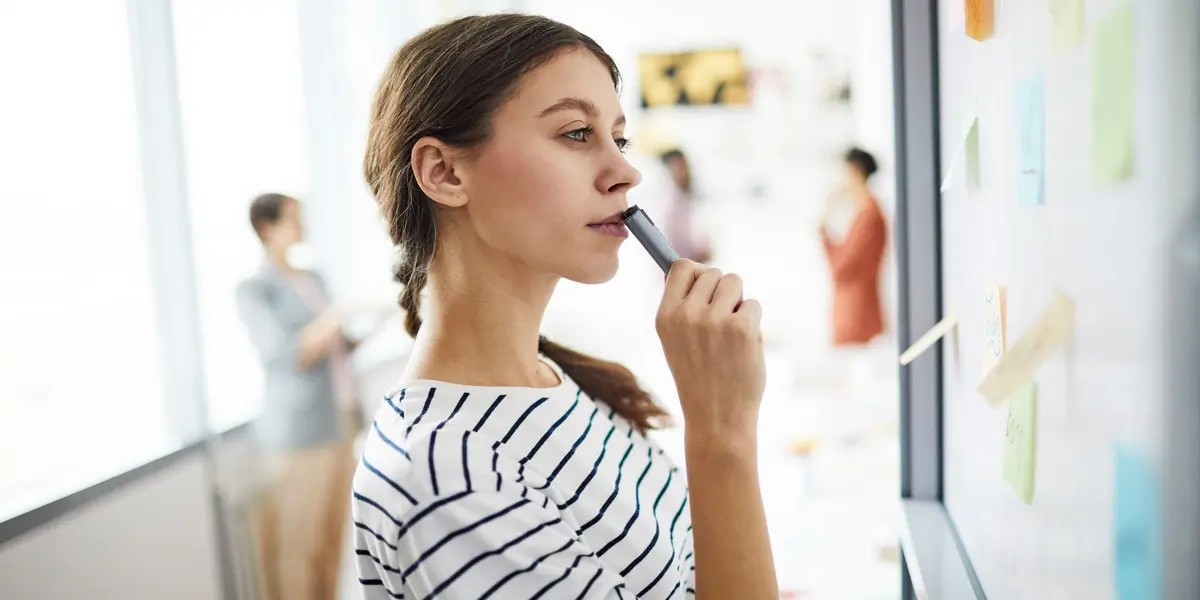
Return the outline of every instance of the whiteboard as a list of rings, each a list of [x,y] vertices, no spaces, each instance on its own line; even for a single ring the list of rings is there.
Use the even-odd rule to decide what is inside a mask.
[[[1117,184],[1094,184],[1091,169],[1093,24],[1130,0],[1087,0],[1083,41],[1059,56],[1051,52],[1051,20],[1046,0],[996,0],[993,37],[981,43],[966,36],[958,13],[963,0],[940,0],[938,33],[941,169],[954,177],[941,199],[942,308],[959,312],[958,329],[942,345],[944,503],[988,599],[1115,598],[1113,554],[1114,444],[1122,444],[1161,465],[1164,402],[1165,244],[1196,186],[1181,164],[1200,165],[1194,129],[1179,126],[1178,86],[1196,86],[1196,59],[1177,55],[1182,34],[1196,35],[1194,21],[1181,31],[1179,9],[1194,19],[1196,10],[1165,0],[1134,1],[1134,165],[1132,178]],[[1003,446],[1008,403],[992,407],[976,391],[982,375],[985,288],[1005,285],[1007,296],[1006,346],[1012,347],[1058,291],[1075,302],[1075,336],[1034,373],[1038,389],[1035,490],[1031,504],[1024,503],[1003,477]],[[1019,204],[1020,155],[1017,87],[1039,73],[1044,85],[1044,205]],[[963,116],[970,106],[978,107],[979,186],[970,188],[953,153],[963,138]]]

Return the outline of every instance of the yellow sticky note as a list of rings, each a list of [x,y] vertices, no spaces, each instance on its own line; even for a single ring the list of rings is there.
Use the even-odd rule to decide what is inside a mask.
[[[1065,343],[1074,332],[1075,310],[1073,302],[1061,294],[1056,294],[1048,306],[1043,311],[1038,320],[1003,356],[984,376],[976,390],[991,404],[997,405],[1014,392],[1025,382],[1030,379],[1035,371],[1057,348]]]
[[[1005,481],[1014,489],[1026,504],[1031,504],[1034,493],[1036,458],[1037,392],[1037,384],[1032,381],[1027,381],[1009,398],[1009,402],[1005,433],[1003,471]]]
[[[982,370],[985,374],[997,364],[1006,351],[1006,295],[1004,286],[993,286],[985,289],[984,300],[984,333]]]
[[[904,366],[909,364],[931,347],[957,325],[958,318],[956,312],[951,310],[948,315],[932,327],[907,349],[899,358],[899,363]]]
[[[992,36],[994,23],[994,0],[966,0],[966,32],[969,37],[981,41],[988,39]]]
[[[1134,165],[1133,82],[1134,9],[1132,3],[1127,3],[1099,20],[1095,26],[1092,42],[1092,141],[1091,166],[1093,179],[1100,184],[1112,183],[1129,179],[1132,175]]]
[[[1047,0],[1047,6],[1051,19],[1051,48],[1054,56],[1060,56],[1083,40],[1085,28],[1084,0]]]

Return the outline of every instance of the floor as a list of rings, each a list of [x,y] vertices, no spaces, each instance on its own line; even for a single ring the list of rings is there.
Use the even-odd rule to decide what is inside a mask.
[[[717,267],[739,272],[747,283],[747,294],[763,302],[768,378],[760,424],[760,473],[783,598],[801,600],[890,600],[899,598],[898,505],[899,477],[898,408],[894,340],[887,334],[867,348],[836,350],[828,346],[828,282],[812,211],[792,203],[745,204],[735,210],[713,205],[709,210],[722,213],[719,228],[713,228]],[[544,333],[588,352],[619,360],[629,367],[671,412],[679,414],[673,383],[652,325],[662,279],[639,247],[631,241],[622,251],[622,270],[615,280],[600,287],[562,283],[544,321]],[[664,448],[682,463],[682,431],[675,429],[656,433]],[[352,576],[344,598],[355,598]]]

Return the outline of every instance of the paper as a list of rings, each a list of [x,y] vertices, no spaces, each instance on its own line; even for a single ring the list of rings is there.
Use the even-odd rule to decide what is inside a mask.
[[[909,364],[931,347],[957,325],[958,319],[956,312],[951,309],[950,313],[932,327],[907,349],[899,358],[899,363],[904,366]]]
[[[1051,49],[1054,56],[1060,56],[1081,42],[1084,36],[1085,24],[1084,0],[1047,0],[1047,6],[1051,19]],[[957,3],[951,1],[952,5]]]
[[[967,165],[968,188],[977,189],[979,184],[979,170],[978,127],[977,108],[974,104],[965,109],[960,131],[962,132],[943,177],[940,189],[941,193],[952,189],[959,160],[965,156]]]
[[[1113,569],[1116,598],[1120,600],[1158,600],[1162,598],[1162,559],[1161,498],[1159,479],[1147,458],[1128,447],[1118,444],[1114,448],[1114,510]]]
[[[948,8],[947,27],[947,33],[953,33],[965,27],[965,5],[963,1],[959,0],[952,0],[947,3]]]
[[[991,37],[993,33],[994,9],[994,0],[966,0],[966,32],[969,37],[981,41],[985,40]]]
[[[1034,493],[1036,459],[1037,415],[1037,384],[1032,381],[1026,381],[1009,399],[1009,403],[1005,433],[1005,444],[1003,468],[1005,480],[1026,504],[1031,504]]]
[[[983,365],[982,370],[984,374],[991,370],[999,361],[1006,351],[1006,339],[1005,335],[1006,323],[1006,298],[1005,289],[1001,286],[993,286],[985,290],[984,297],[984,316]]]
[[[1075,305],[1062,294],[1056,293],[1037,321],[1003,356],[984,376],[977,390],[991,405],[997,405],[1015,391],[1026,381],[1032,378],[1034,371],[1060,346],[1073,334],[1075,321]]]
[[[1133,5],[1130,3],[1114,10],[1096,23],[1092,43],[1092,143],[1091,164],[1093,180],[1101,184],[1112,183],[1129,179],[1132,175],[1134,162],[1133,87],[1133,54],[1134,20]]]
[[[973,191],[978,190],[980,186],[979,132],[978,118],[972,120],[964,146],[966,160],[967,186],[968,190]]]
[[[1018,85],[1016,102],[1020,153],[1019,170],[1019,203],[1039,205],[1044,203],[1044,78],[1037,74]]]

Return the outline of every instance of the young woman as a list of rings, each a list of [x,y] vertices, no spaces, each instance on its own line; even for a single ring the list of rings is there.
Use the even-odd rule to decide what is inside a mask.
[[[869,185],[869,178],[878,168],[873,156],[859,148],[852,148],[845,156],[845,173],[842,191],[850,197],[854,205],[854,217],[843,240],[835,243],[829,233],[827,223],[823,222],[819,231],[833,280],[832,322],[833,344],[840,347],[864,346],[883,331],[883,318],[879,290],[879,277],[886,244],[886,226],[882,212]]]
[[[708,263],[711,259],[711,252],[707,238],[696,228],[696,198],[693,188],[690,166],[685,154],[679,149],[672,149],[660,154],[660,160],[667,169],[672,183],[672,188],[667,209],[662,219],[662,229],[674,249],[683,257],[699,263]]]
[[[342,336],[343,311],[333,304],[323,280],[317,273],[296,268],[288,259],[290,248],[304,240],[300,202],[288,196],[269,192],[252,200],[249,221],[264,246],[266,260],[256,274],[237,287],[239,312],[264,365],[264,409],[254,428],[269,461],[270,492],[261,514],[263,563],[268,596],[273,599],[328,600],[335,598],[342,537],[346,530],[347,499],[344,492],[353,474],[354,461],[350,444],[351,428],[358,424],[358,403],[348,357],[355,343]]]
[[[743,298],[740,279],[681,259],[670,271],[657,318],[658,331],[680,395],[686,422],[687,476],[644,434],[663,413],[625,367],[576,353],[539,336],[539,325],[557,280],[601,283],[614,277],[626,232],[618,218],[640,176],[625,159],[625,120],[617,97],[618,71],[613,61],[593,40],[564,25],[541,17],[503,14],[462,18],[422,32],[397,52],[384,74],[374,105],[364,169],[401,255],[395,273],[415,350],[403,381],[377,413],[354,480],[353,505],[360,582],[366,599],[428,598],[749,599],[779,598],[758,481],[756,424],[765,379],[758,302]]]

